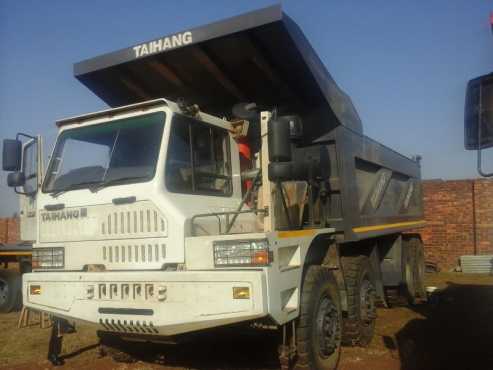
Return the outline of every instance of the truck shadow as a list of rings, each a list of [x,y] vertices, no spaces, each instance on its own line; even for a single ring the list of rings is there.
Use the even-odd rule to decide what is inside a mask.
[[[245,333],[238,334],[238,328],[230,330],[226,329],[207,332],[198,335],[191,340],[178,345],[168,344],[126,343],[122,349],[126,353],[131,355],[133,361],[140,361],[165,365],[167,367],[203,369],[279,369],[280,367],[277,355],[278,335],[276,331],[267,330],[261,332],[247,328],[241,328]]]
[[[411,320],[400,330],[395,334],[395,340],[389,337],[384,337],[384,342],[389,349],[398,351],[401,364],[401,370],[416,370],[420,369],[435,370],[443,369],[452,370],[488,370],[493,368],[493,286],[481,285],[465,285],[448,282],[447,287],[438,294],[433,303],[426,305],[420,305],[410,308],[421,314],[425,318]]]

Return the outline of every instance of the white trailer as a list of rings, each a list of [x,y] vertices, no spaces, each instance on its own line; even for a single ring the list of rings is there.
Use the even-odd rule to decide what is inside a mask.
[[[239,323],[262,323],[282,330],[281,363],[284,368],[294,364],[315,369],[336,369],[341,343],[367,345],[373,334],[377,300],[386,305],[386,288],[400,288],[411,301],[423,294],[422,246],[418,235],[404,233],[423,225],[419,164],[363,136],[360,120],[349,99],[336,85],[294,22],[276,6],[158,39],[76,64],[75,75],[113,108],[56,122],[59,132],[43,182],[27,192],[22,165],[22,143],[16,139],[4,142],[3,168],[11,172],[8,183],[31,199],[32,211],[36,215],[33,272],[23,276],[23,304],[56,317],[49,357],[54,364],[61,364],[59,336],[75,321],[97,324],[102,335],[132,340],[161,341],[201,330]],[[259,109],[253,104],[235,104],[242,100],[255,101]]]

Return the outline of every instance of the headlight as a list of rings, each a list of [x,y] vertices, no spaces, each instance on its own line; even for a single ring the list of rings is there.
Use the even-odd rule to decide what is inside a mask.
[[[64,247],[55,247],[53,248],[34,248],[32,252],[32,267],[36,269],[59,269],[64,268]]]
[[[270,264],[272,258],[270,254],[268,241],[264,239],[262,240],[234,240],[215,242],[214,245],[214,263],[216,267],[239,266],[265,266]]]

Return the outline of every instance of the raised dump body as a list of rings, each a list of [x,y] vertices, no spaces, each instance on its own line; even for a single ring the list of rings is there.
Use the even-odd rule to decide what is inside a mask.
[[[278,114],[297,114],[303,120],[303,137],[298,146],[319,146],[324,155],[320,158],[329,182],[329,207],[324,214],[329,225],[344,233],[344,240],[355,240],[372,236],[397,232],[418,226],[422,216],[422,204],[420,188],[420,169],[418,163],[364,136],[361,121],[349,97],[339,88],[298,26],[277,5],[221,21],[152,40],[75,64],[74,73],[77,78],[108,104],[113,107],[163,97],[176,101],[181,98],[192,104],[197,104],[204,112],[231,118],[231,108],[235,103],[252,101],[265,110],[277,109]],[[314,226],[312,220],[303,227]]]
[[[307,138],[317,137],[341,124],[357,132],[362,132],[361,122],[349,97],[338,87],[297,25],[282,11],[280,5],[267,8],[145,42],[131,47],[83,61],[74,65],[74,75],[83,83],[110,106],[119,106],[156,98],[165,97],[173,101],[182,98],[199,105],[203,111],[220,116],[231,116],[231,106],[239,102],[252,101],[267,109],[276,107],[283,113],[295,113],[301,115],[307,122],[313,119],[313,127],[306,127]]]

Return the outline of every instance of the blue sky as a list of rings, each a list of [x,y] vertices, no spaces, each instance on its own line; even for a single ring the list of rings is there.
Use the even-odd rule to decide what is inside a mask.
[[[476,178],[475,153],[463,150],[463,113],[465,84],[470,78],[493,71],[493,36],[489,28],[489,14],[493,9],[493,0],[349,1],[308,1],[286,0],[283,4],[284,9],[300,26],[337,82],[352,98],[363,121],[365,134],[407,155],[419,154],[423,156],[423,178]],[[105,108],[104,104],[72,76],[72,67],[75,62],[137,43],[276,3],[268,0],[173,1],[129,0],[83,1],[40,1],[2,0],[0,7],[0,139],[14,136],[18,131],[43,134],[50,150],[56,134],[53,122],[58,119]],[[17,210],[17,202],[11,190],[6,187],[6,176],[3,172],[0,176],[0,216],[10,215]]]

